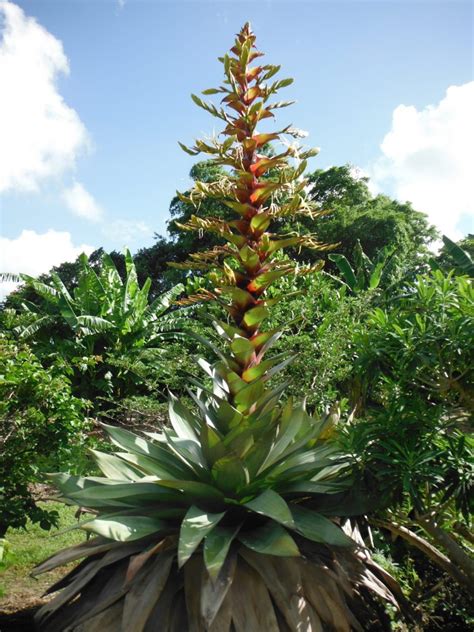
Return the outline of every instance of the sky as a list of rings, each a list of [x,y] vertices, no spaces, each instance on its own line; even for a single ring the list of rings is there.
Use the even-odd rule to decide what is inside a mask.
[[[248,19],[257,35],[257,47],[266,53],[265,62],[282,65],[281,77],[292,76],[296,82],[280,97],[298,100],[294,106],[279,111],[277,129],[290,123],[309,132],[305,142],[322,150],[310,165],[310,170],[349,163],[371,177],[371,189],[411,203],[453,240],[474,231],[473,160],[474,132],[473,3],[452,1],[333,1],[264,0],[260,1],[110,0],[0,0],[0,272],[39,274],[60,263],[101,246],[108,250],[152,246],[155,233],[165,234],[171,200],[177,190],[189,187],[189,171],[196,159],[182,152],[176,141],[192,144],[194,139],[220,131],[217,121],[194,105],[189,95],[220,84],[223,66],[216,59],[230,48],[235,34]]]

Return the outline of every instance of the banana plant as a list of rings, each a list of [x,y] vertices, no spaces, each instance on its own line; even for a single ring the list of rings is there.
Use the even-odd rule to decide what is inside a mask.
[[[443,235],[442,239],[446,250],[451,257],[455,264],[457,273],[467,275],[472,278],[474,277],[474,263],[469,253],[447,237],[446,235]]]
[[[379,286],[383,272],[395,251],[395,248],[386,247],[382,249],[374,262],[365,254],[358,239],[354,251],[356,267],[355,271],[345,256],[340,254],[334,253],[329,254],[328,258],[335,263],[343,277],[343,283],[355,294],[369,290],[374,290]]]
[[[219,236],[223,244],[193,256],[188,266],[211,272],[214,289],[202,289],[186,301],[215,300],[228,316],[214,323],[222,345],[207,344],[215,350],[215,363],[199,360],[205,379],[189,378],[194,408],[171,396],[169,404],[170,428],[138,435],[113,426],[105,426],[116,451],[112,453],[91,452],[103,476],[82,478],[61,474],[51,475],[62,501],[86,508],[91,514],[79,527],[94,537],[55,555],[34,570],[38,574],[82,558],[82,563],[48,590],[59,593],[38,611],[37,622],[41,630],[147,630],[213,632],[260,632],[364,629],[362,618],[374,594],[396,603],[402,598],[397,585],[372,559],[351,528],[342,529],[342,520],[367,510],[352,484],[350,460],[333,439],[334,413],[317,420],[308,414],[303,403],[281,400],[285,384],[273,388],[269,382],[292,358],[267,354],[282,332],[264,328],[273,303],[284,298],[266,290],[284,275],[309,274],[320,267],[300,267],[278,254],[290,245],[326,249],[313,236],[272,232],[280,219],[321,213],[305,198],[304,161],[315,152],[290,144],[270,158],[261,153],[263,145],[286,134],[299,135],[291,126],[276,132],[258,132],[257,125],[290,102],[270,100],[276,92],[292,82],[288,79],[270,81],[280,67],[253,62],[263,56],[255,47],[255,36],[247,23],[237,36],[230,53],[221,58],[226,78],[220,87],[203,92],[223,96],[219,107],[193,96],[194,102],[224,122],[223,140],[201,141],[184,149],[193,155],[203,151],[229,170],[218,182],[198,182],[184,201],[198,207],[203,199],[219,199],[235,212],[234,220],[192,216],[183,229],[209,231]],[[264,178],[270,168],[277,176]]]
[[[21,317],[23,322],[14,329],[19,338],[30,342],[38,356],[48,361],[50,357],[58,357],[70,368],[74,391],[79,396],[95,402],[96,407],[103,405],[103,396],[135,394],[144,380],[135,372],[133,361],[139,359],[145,348],[154,347],[161,348],[165,337],[173,337],[173,333],[183,328],[187,322],[180,314],[181,310],[170,310],[174,300],[184,291],[181,283],[150,302],[149,295],[152,280],[148,278],[140,288],[135,267],[130,251],[125,252],[125,277],[123,281],[110,255],[103,255],[96,271],[85,254],[80,256],[80,270],[75,288],[70,292],[56,273],[52,273],[50,284],[27,275],[21,275],[22,279],[42,300],[38,303],[23,303]]]
[[[30,303],[23,304],[23,310],[31,316],[31,322],[27,325],[18,327],[16,332],[21,338],[28,339],[35,335],[43,329],[59,325],[64,327],[78,339],[89,353],[93,353],[99,338],[103,347],[116,350],[142,346],[160,331],[160,318],[168,309],[173,301],[184,289],[180,284],[150,304],[148,299],[152,279],[147,279],[140,289],[136,270],[131,253],[127,250],[125,254],[125,281],[121,278],[111,257],[107,253],[102,256],[98,273],[93,267],[84,253],[79,258],[81,267],[76,288],[70,293],[56,272],[51,274],[52,280],[50,284],[44,283],[31,276],[22,274],[21,279],[35,291],[43,300],[40,306]]]

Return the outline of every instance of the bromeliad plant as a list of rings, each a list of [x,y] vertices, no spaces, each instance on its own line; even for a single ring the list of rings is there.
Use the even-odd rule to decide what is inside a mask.
[[[350,462],[330,439],[333,415],[320,420],[310,418],[302,404],[278,403],[285,385],[271,389],[269,379],[289,362],[290,358],[266,355],[282,331],[264,329],[263,323],[276,299],[266,297],[269,286],[284,275],[309,273],[315,268],[299,268],[279,254],[287,246],[323,248],[313,236],[283,235],[269,231],[282,217],[321,213],[305,200],[305,182],[301,179],[307,157],[314,154],[289,144],[283,152],[270,156],[262,154],[263,146],[284,134],[300,135],[292,128],[270,133],[259,133],[256,126],[287,102],[269,103],[269,98],[292,80],[268,81],[280,69],[272,65],[250,65],[259,57],[249,25],[244,26],[229,54],[222,58],[226,78],[222,87],[204,94],[223,94],[224,110],[192,97],[196,103],[225,122],[224,141],[197,141],[189,153],[210,153],[215,163],[230,168],[217,183],[197,183],[188,200],[195,205],[207,197],[220,199],[237,214],[234,220],[192,218],[184,228],[216,232],[225,244],[193,257],[192,267],[213,269],[214,290],[203,290],[192,300],[215,299],[224,306],[229,318],[215,324],[224,345],[214,364],[198,361],[208,376],[204,383],[196,381],[195,410],[190,410],[171,395],[169,409],[171,428],[139,436],[115,427],[105,427],[118,451],[114,454],[92,453],[104,477],[81,478],[60,474],[52,477],[64,501],[87,508],[94,515],[79,526],[96,537],[54,556],[35,569],[37,574],[76,559],[86,559],[49,591],[63,590],[39,611],[38,620],[42,630],[224,631],[337,630],[364,629],[354,614],[370,601],[370,590],[394,602],[397,587],[332,517],[349,515],[352,510],[341,501],[350,486]]]

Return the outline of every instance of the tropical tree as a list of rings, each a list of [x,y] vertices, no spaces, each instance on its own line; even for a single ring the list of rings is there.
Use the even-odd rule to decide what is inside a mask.
[[[280,89],[292,83],[290,79],[270,81],[280,67],[250,63],[262,55],[254,48],[255,37],[247,23],[238,35],[230,54],[222,58],[226,81],[218,88],[203,93],[223,95],[224,110],[193,96],[194,102],[225,122],[224,140],[199,141],[187,151],[209,153],[216,164],[230,168],[217,182],[197,182],[186,200],[198,207],[202,199],[218,199],[235,212],[232,220],[192,215],[184,228],[215,233],[224,243],[193,256],[188,266],[213,271],[213,289],[202,289],[188,301],[211,299],[222,305],[229,318],[216,322],[216,330],[225,349],[215,346],[216,362],[199,361],[207,376],[203,382],[190,378],[199,390],[191,395],[197,407],[193,411],[171,395],[169,406],[171,428],[141,436],[110,426],[106,429],[118,450],[115,454],[93,453],[104,477],[93,478],[53,475],[63,501],[85,507],[94,514],[80,526],[97,537],[54,556],[35,569],[37,574],[78,558],[86,559],[53,589],[63,590],[39,611],[37,619],[42,630],[78,629],[84,624],[105,629],[222,630],[260,630],[369,629],[367,614],[377,593],[393,602],[400,596],[396,583],[369,558],[368,551],[342,529],[340,519],[365,510],[351,486],[351,464],[332,438],[333,414],[316,420],[291,399],[279,404],[284,385],[271,388],[268,383],[292,358],[267,354],[282,332],[262,326],[279,297],[269,295],[268,289],[277,279],[290,275],[307,275],[321,266],[303,267],[279,255],[284,248],[298,246],[325,249],[313,236],[270,232],[270,225],[283,216],[317,216],[319,212],[305,197],[306,182],[300,177],[312,152],[291,145],[270,158],[259,151],[267,141],[278,141],[283,133],[300,136],[291,126],[277,132],[259,133],[256,125],[290,103],[268,101]],[[262,176],[271,168],[277,171],[278,179],[265,180]]]
[[[26,275],[20,276],[40,300],[23,302],[21,312],[21,322],[14,330],[21,340],[29,341],[36,354],[44,361],[62,359],[72,374],[73,387],[77,395],[93,400],[97,395],[121,397],[136,393],[142,380],[133,369],[134,362],[144,349],[162,345],[162,333],[175,329],[183,323],[170,308],[174,299],[183,291],[183,285],[177,285],[150,303],[149,296],[151,282],[150,278],[140,287],[134,262],[128,250],[125,255],[125,274],[123,280],[111,257],[103,252],[97,266],[84,255],[79,258],[80,268],[74,288],[70,291],[56,272],[52,271],[50,284]]]
[[[363,251],[371,260],[375,260],[384,248],[393,249],[396,255],[391,262],[391,276],[397,277],[407,271],[415,272],[429,257],[428,245],[439,236],[434,227],[430,225],[425,214],[416,210],[407,202],[400,202],[385,195],[372,195],[368,187],[369,180],[348,164],[323,170],[316,170],[308,176],[310,186],[309,197],[323,209],[327,211],[315,225],[311,219],[303,219],[302,224],[307,230],[317,232],[319,238],[330,243],[338,243],[338,253],[345,256],[352,266],[357,266],[357,252],[356,245],[359,240]],[[329,262],[327,268],[332,271],[335,267]]]

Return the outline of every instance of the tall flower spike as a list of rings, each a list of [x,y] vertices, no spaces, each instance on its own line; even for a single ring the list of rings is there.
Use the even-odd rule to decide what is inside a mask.
[[[262,325],[276,299],[268,300],[266,290],[278,279],[286,275],[306,274],[318,270],[322,266],[298,267],[294,262],[282,260],[278,253],[286,248],[297,246],[325,250],[331,247],[318,242],[314,235],[282,234],[275,233],[279,217],[295,217],[300,214],[315,217],[324,213],[306,199],[304,174],[307,158],[316,155],[317,150],[305,150],[296,144],[287,144],[283,152],[268,156],[262,150],[268,142],[277,143],[285,133],[300,138],[301,132],[289,126],[277,132],[261,133],[256,128],[263,120],[274,118],[273,110],[288,106],[293,102],[272,100],[278,91],[292,83],[292,79],[273,79],[281,67],[254,63],[264,55],[255,48],[255,37],[248,22],[237,36],[230,55],[219,58],[224,67],[225,79],[222,86],[203,91],[204,95],[223,94],[220,109],[192,94],[195,103],[225,123],[221,136],[226,138],[221,142],[216,139],[211,143],[198,140],[193,147],[184,149],[194,155],[201,153],[209,155],[213,163],[229,168],[227,175],[213,183],[197,182],[188,197],[182,195],[180,199],[194,205],[197,212],[182,229],[214,232],[228,242],[225,247],[196,255],[182,267],[220,270],[214,296],[224,305],[233,322],[232,326],[219,322],[219,331],[226,336],[229,347],[228,361],[220,364],[219,369],[228,385],[232,402],[241,412],[248,413],[257,399],[265,395],[264,382],[287,362],[274,366],[278,359],[264,361],[264,356],[278,332],[262,330]],[[199,218],[199,203],[206,198],[220,199],[236,216],[229,222],[219,218]],[[202,299],[210,299],[208,292]],[[189,299],[194,302],[199,296]]]

